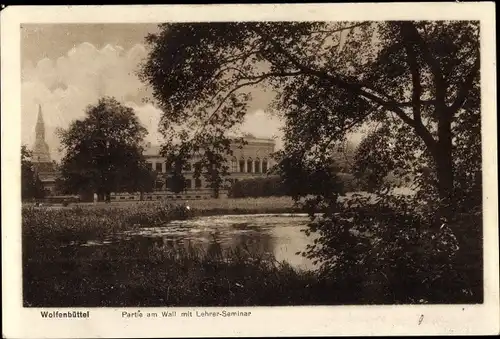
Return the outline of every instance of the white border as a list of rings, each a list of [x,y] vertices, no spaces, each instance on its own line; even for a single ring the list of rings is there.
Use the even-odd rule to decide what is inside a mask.
[[[2,232],[3,336],[8,338],[142,337],[264,336],[359,335],[499,334],[499,322],[498,219],[497,215],[496,100],[495,10],[494,3],[409,3],[373,4],[295,4],[273,5],[217,5],[123,6],[9,7],[1,12],[1,79],[2,201]],[[21,91],[20,44],[20,23],[146,23],[172,21],[309,21],[403,20],[411,20],[481,20],[481,69],[484,199],[484,229],[485,301],[483,305],[425,306],[358,306],[249,308],[253,314],[250,318],[175,318],[128,320],[121,318],[121,309],[91,309],[91,318],[87,320],[41,319],[39,309],[22,309],[21,295],[20,168],[20,95]],[[421,315],[425,315],[423,321],[418,323]]]

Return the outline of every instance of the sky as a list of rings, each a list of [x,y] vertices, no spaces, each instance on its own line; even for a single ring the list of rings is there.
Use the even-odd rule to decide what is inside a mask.
[[[146,140],[154,144],[160,144],[162,139],[158,129],[161,111],[149,103],[144,103],[143,99],[150,97],[150,90],[136,76],[137,67],[147,55],[147,46],[143,43],[146,35],[157,31],[157,25],[153,24],[38,24],[21,26],[21,72],[22,88],[21,99],[22,111],[21,122],[22,142],[31,148],[35,139],[35,127],[39,105],[41,105],[46,128],[46,140],[50,148],[52,159],[59,160],[61,156],[58,150],[59,142],[55,132],[56,128],[66,128],[73,120],[83,118],[86,106],[97,103],[98,98],[104,95],[112,96],[124,104],[133,108],[149,133]],[[241,130],[259,137],[275,137],[278,150],[282,145],[280,128],[283,124],[277,117],[267,114],[265,110],[272,99],[272,93],[258,91],[253,93],[253,99]]]

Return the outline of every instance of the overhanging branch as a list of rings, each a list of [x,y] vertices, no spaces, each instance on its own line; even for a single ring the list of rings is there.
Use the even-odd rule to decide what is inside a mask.
[[[315,76],[327,80],[334,85],[352,92],[368,100],[393,112],[404,122],[414,128],[416,132],[433,153],[436,142],[430,133],[422,123],[418,123],[407,115],[405,113],[393,100],[389,101],[384,99],[379,95],[374,93],[378,93],[385,97],[389,97],[381,92],[366,85],[362,85],[354,83],[350,83],[344,80],[338,75],[331,74],[324,70],[319,70],[303,64],[287,51],[282,46],[272,39],[268,39],[272,45],[292,63],[294,67],[295,67],[305,74]],[[373,94],[363,88],[364,87],[373,91]],[[265,32],[258,32],[264,37],[265,37]]]
[[[427,43],[422,38],[414,24],[409,21],[405,21],[400,24],[404,39],[411,43],[417,44],[422,52],[423,57],[425,61],[429,66],[433,77],[436,99],[436,109],[441,113],[445,113],[446,103],[445,105],[447,85],[443,77],[440,65],[437,59],[435,59],[431,52]]]
[[[470,71],[466,77],[464,81],[459,88],[458,92],[457,97],[453,103],[449,108],[449,114],[453,116],[463,106],[472,87],[476,76],[478,76],[480,67],[480,59],[479,55],[477,55],[474,63]]]

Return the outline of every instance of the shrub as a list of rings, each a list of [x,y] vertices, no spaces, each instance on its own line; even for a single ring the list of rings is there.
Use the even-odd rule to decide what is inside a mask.
[[[315,273],[298,270],[283,262],[277,262],[272,255],[250,252],[243,248],[225,251],[216,246],[209,252],[193,246],[171,249],[152,248],[148,251],[134,252],[125,247],[115,252],[109,251],[96,251],[91,261],[66,256],[53,260],[35,260],[27,262],[24,267],[24,307],[67,307],[71,306],[94,307],[191,306],[311,305],[335,303],[338,292],[332,289],[324,289],[325,282],[318,280]]]
[[[461,303],[480,302],[482,298],[482,277],[480,233],[481,226],[481,214],[466,219],[469,227],[476,229],[479,233],[469,234],[473,240],[466,244],[459,231],[466,229],[456,222],[444,224],[437,228],[432,219],[433,209],[417,208],[413,206],[411,197],[380,197],[375,201],[368,201],[368,196],[354,196],[342,204],[326,210],[324,216],[314,218],[306,233],[316,232],[319,236],[313,245],[309,246],[303,254],[321,264],[321,274],[335,280],[338,285],[346,284],[343,288],[367,303]]]
[[[287,196],[288,192],[286,188],[283,184],[281,180],[278,176],[270,176],[272,177],[260,178],[248,179],[239,181],[234,183],[231,187],[228,194],[231,197],[235,198],[256,197]]]

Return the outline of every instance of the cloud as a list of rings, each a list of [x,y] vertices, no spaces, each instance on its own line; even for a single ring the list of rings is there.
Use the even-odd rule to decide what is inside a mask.
[[[159,125],[161,117],[162,111],[156,107],[150,104],[140,105],[134,102],[126,102],[125,105],[133,109],[136,113],[140,121],[148,130],[149,134],[145,139],[153,145],[158,145],[162,143],[163,138],[161,134],[158,130]]]
[[[159,109],[150,104],[144,104],[141,99],[150,96],[150,90],[138,78],[136,74],[138,64],[147,56],[147,49],[140,43],[127,50],[120,46],[109,44],[100,49],[86,41],[70,49],[66,54],[55,59],[44,58],[34,63],[26,61],[22,70],[22,142],[31,148],[35,140],[35,127],[39,103],[42,107],[46,128],[46,139],[53,159],[58,160],[62,157],[58,150],[60,144],[55,132],[56,128],[66,128],[73,120],[83,118],[86,106],[97,103],[98,98],[105,95],[114,97],[119,101],[134,109],[143,125],[148,129],[149,134],[146,139],[153,144],[160,144],[162,139],[158,129],[161,113]],[[277,147],[281,147],[280,120],[263,111],[272,96],[263,92],[257,95],[240,131],[253,134],[258,137],[276,137]]]
[[[34,133],[39,103],[42,107],[46,126],[46,137],[54,159],[60,159],[57,149],[59,145],[58,138],[53,134],[57,127],[66,128],[73,119],[83,118],[86,106],[97,102],[98,98],[105,95],[114,97],[118,100],[134,108],[152,135],[147,138],[157,138],[157,126],[152,126],[158,121],[152,116],[158,116],[160,112],[150,105],[141,104],[141,98],[147,95],[147,90],[137,77],[136,72],[138,64],[147,54],[146,49],[139,44],[126,51],[120,46],[107,45],[101,49],[97,49],[94,45],[85,42],[70,49],[66,55],[53,60],[46,58],[40,60],[35,64],[28,62],[22,70],[22,142],[31,147],[34,141]]]

